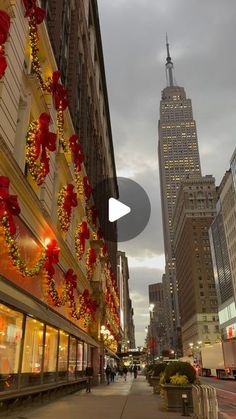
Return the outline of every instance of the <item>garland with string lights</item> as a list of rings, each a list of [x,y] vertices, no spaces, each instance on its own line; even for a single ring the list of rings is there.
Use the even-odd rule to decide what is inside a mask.
[[[87,275],[88,280],[92,280],[95,268],[95,267],[97,260],[97,255],[96,250],[90,247],[87,252],[86,257]]]
[[[26,160],[28,167],[30,173],[33,179],[36,181],[37,185],[41,185],[44,181],[46,177],[49,172],[49,166],[50,152],[55,151],[56,149],[56,134],[49,131],[49,125],[51,121],[50,115],[47,113],[42,113],[36,122],[34,121],[30,123],[26,138]]]
[[[85,250],[85,246],[86,240],[89,240],[90,234],[88,227],[88,225],[86,221],[82,221],[78,226],[76,230],[75,237],[75,249],[78,260],[81,260],[84,254]]]
[[[68,184],[62,188],[58,195],[57,206],[58,204],[58,217],[61,228],[65,233],[69,230],[71,218],[72,211],[72,207],[76,208],[78,204],[77,200],[77,196],[75,192],[74,191],[74,185],[70,184]]]

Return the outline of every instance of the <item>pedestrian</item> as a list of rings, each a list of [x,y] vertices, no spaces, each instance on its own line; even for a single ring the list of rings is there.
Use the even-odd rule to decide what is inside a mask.
[[[133,370],[134,374],[134,378],[136,379],[137,377],[138,369],[136,364],[135,363]]]
[[[90,393],[91,391],[91,383],[93,375],[93,368],[88,366],[87,365],[85,372],[86,378],[87,376],[86,385],[86,393]]]
[[[111,368],[108,364],[105,370],[107,385],[111,384],[110,383],[111,375]]]
[[[111,369],[111,380],[113,383],[116,375],[115,369],[113,366]]]
[[[126,366],[123,367],[123,371],[125,382],[127,379],[127,374],[128,370]]]

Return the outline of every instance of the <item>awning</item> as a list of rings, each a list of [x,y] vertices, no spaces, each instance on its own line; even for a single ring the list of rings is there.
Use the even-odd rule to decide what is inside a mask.
[[[68,333],[69,333],[89,344],[95,347],[101,346],[90,336],[64,317],[59,314],[53,310],[48,306],[35,298],[35,297],[24,291],[24,292],[18,287],[10,283],[10,281],[0,276],[0,299],[4,304],[4,302],[23,312],[60,329],[62,329]]]
[[[109,356],[119,360],[121,359],[115,354],[117,353],[115,353],[109,349],[107,348],[105,348],[105,353],[109,355]]]

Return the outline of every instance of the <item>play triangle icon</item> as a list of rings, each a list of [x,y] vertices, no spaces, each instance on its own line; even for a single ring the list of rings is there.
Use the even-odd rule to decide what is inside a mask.
[[[118,200],[113,198],[110,198],[109,201],[109,221],[112,222],[113,222],[123,217],[131,212],[131,208]]]

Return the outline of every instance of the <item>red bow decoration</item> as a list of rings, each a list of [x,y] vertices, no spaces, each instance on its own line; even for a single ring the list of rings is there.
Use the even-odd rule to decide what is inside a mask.
[[[2,10],[0,10],[0,79],[4,76],[6,68],[7,68],[7,62],[6,60],[4,47],[3,45],[6,41],[8,36],[10,25],[10,17],[7,13]]]
[[[83,299],[86,301],[88,300],[89,296],[89,290],[87,289],[85,289],[82,294]]]
[[[8,35],[10,27],[10,17],[5,11],[1,10],[0,11],[0,45],[2,45],[6,42]]]
[[[47,260],[45,262],[44,267],[46,270],[49,276],[51,277],[54,275],[55,271],[54,267],[53,265],[58,263],[59,260],[59,256],[60,248],[57,247],[57,241],[54,239],[53,238],[47,246],[46,253]]]
[[[92,188],[91,187],[87,176],[83,177],[83,183],[85,196],[87,200],[90,198],[92,192]]]
[[[89,266],[92,267],[96,262],[97,257],[96,250],[92,248],[89,249],[88,262]]]
[[[90,235],[90,234],[87,223],[86,221],[83,221],[80,226],[80,244],[82,252],[84,253],[85,247],[85,241],[89,239]]]
[[[4,176],[0,176],[0,218],[2,218],[7,212],[8,222],[9,224],[10,234],[13,235],[16,233],[16,228],[13,217],[15,215],[19,215],[21,210],[17,201],[17,196],[15,195],[10,195],[9,193],[9,189],[10,181],[8,177]]]
[[[73,269],[69,268],[65,275],[65,277],[66,283],[73,289],[77,287],[77,276],[74,272]]]
[[[42,113],[39,118],[38,120],[39,124],[39,132],[36,136],[35,145],[35,161],[39,156],[41,151],[41,156],[40,161],[44,164],[46,176],[49,172],[49,159],[47,153],[47,149],[50,151],[55,151],[56,149],[56,141],[57,137],[55,133],[49,132],[49,125],[51,120],[50,115],[46,113]]]
[[[55,110],[59,110],[60,106],[62,111],[63,111],[67,108],[69,103],[68,100],[67,95],[67,91],[61,83],[59,83],[60,75],[60,71],[54,71],[53,73],[51,87],[50,85],[50,90],[52,93],[54,102]]]
[[[72,207],[76,207],[78,205],[76,192],[75,194],[73,191],[74,189],[74,185],[70,184],[68,184],[66,188],[66,194],[63,206],[69,218],[70,218]]]
[[[72,152],[74,164],[79,172],[81,169],[81,164],[83,163],[84,159],[84,155],[81,148],[80,144],[78,142],[79,139],[77,135],[76,136],[75,134],[70,137],[69,141],[71,152]]]
[[[43,9],[37,6],[37,1],[35,0],[23,0],[23,2],[25,9],[25,17],[34,17],[35,19],[36,24],[38,25],[42,23],[46,15],[46,11]]]

